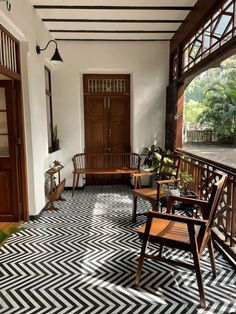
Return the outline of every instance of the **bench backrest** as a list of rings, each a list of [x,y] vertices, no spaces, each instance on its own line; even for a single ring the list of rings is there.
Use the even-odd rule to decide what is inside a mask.
[[[140,169],[140,163],[141,159],[139,155],[135,153],[81,153],[75,155],[72,160],[73,162],[74,170],[83,169],[136,169],[138,172]]]

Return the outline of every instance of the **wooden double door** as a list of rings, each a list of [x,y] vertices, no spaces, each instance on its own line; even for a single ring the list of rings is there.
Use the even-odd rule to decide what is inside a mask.
[[[84,75],[84,106],[85,128],[85,149],[86,153],[101,153],[130,152],[130,79],[129,75]],[[87,184],[109,184],[128,183],[129,179],[128,175],[91,175],[86,178]]]

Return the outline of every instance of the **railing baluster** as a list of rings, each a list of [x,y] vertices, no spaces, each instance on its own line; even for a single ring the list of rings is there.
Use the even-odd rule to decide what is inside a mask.
[[[233,182],[233,187],[232,204],[232,209],[231,226],[231,232],[230,247],[235,247],[235,241],[233,241],[233,236],[235,239],[236,235],[236,182]]]
[[[10,71],[18,74],[17,61],[19,51],[18,46],[19,48],[19,44],[17,41],[9,32],[2,27],[4,26],[0,26],[0,65],[1,65]]]

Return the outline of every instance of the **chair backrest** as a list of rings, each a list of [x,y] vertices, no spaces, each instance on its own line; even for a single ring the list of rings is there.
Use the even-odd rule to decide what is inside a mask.
[[[176,154],[162,154],[160,162],[159,172],[158,173],[158,177],[162,180],[174,178],[172,179],[178,179],[179,175],[180,165],[181,159],[180,155]]]
[[[222,178],[213,185],[211,195],[209,199],[208,205],[207,208],[202,211],[203,219],[207,220],[207,223],[204,229],[205,230],[200,230],[198,238],[198,243],[201,247],[201,252],[202,252],[208,240],[210,232],[211,227],[212,227],[216,211],[221,199],[224,188],[227,180],[227,176],[222,176]]]
[[[205,211],[203,211],[203,218],[208,220],[208,226],[211,227],[213,223],[214,217],[218,206],[221,199],[224,188],[227,180],[227,176],[222,176],[220,180],[218,181],[213,185],[211,195],[209,199],[209,206],[207,210]]]

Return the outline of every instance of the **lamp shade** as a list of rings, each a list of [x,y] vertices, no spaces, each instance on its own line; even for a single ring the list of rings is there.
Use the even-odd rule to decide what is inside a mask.
[[[58,49],[59,48],[56,48],[54,53],[51,59],[51,61],[54,61],[59,62],[57,61],[62,62],[63,62],[63,60],[60,55]]]

